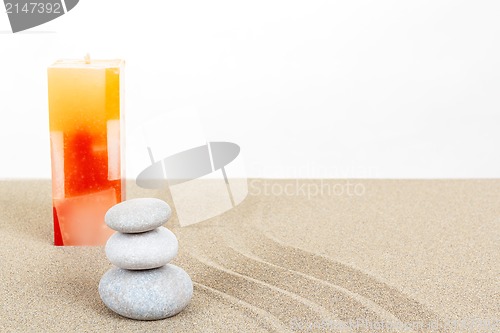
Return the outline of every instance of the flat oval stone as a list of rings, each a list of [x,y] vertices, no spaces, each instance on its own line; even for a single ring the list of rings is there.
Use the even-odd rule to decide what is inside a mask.
[[[154,320],[163,319],[175,315],[184,309],[191,300],[193,292],[193,284],[188,274],[181,268],[171,264],[159,268],[148,270],[127,270],[119,268],[112,268],[103,275],[99,284],[99,293],[102,300],[109,309],[125,317],[140,320]]]
[[[112,229],[124,233],[138,233],[152,230],[166,223],[171,215],[171,208],[167,203],[159,199],[153,198],[135,198],[116,204],[108,210],[105,216],[105,223]]]
[[[143,233],[127,234],[117,232],[110,237],[107,242],[105,248],[105,252],[108,259],[115,265],[121,268],[135,270],[156,268],[165,265],[177,255],[178,249],[178,241],[175,235],[171,231],[164,227],[160,227]]]

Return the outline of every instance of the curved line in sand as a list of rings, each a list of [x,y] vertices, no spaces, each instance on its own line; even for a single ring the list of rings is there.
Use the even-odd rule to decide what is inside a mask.
[[[329,277],[324,280],[369,299],[380,306],[403,322],[410,322],[421,321],[426,322],[440,320],[439,316],[427,309],[420,303],[387,284],[378,280],[370,275],[362,271],[320,255],[308,252],[298,248],[283,244],[278,240],[263,233],[259,240],[268,243],[261,247],[268,249],[274,247],[275,251],[268,251],[274,253],[282,253],[284,258],[297,257],[305,259],[292,262],[288,261],[287,263],[292,265],[284,265],[274,258],[269,258],[263,259],[279,266],[296,270],[301,272],[302,264],[305,260],[313,263],[312,267],[319,268],[325,268],[341,272]],[[307,274],[321,279],[321,272],[310,270]],[[257,235],[254,228],[254,235]]]
[[[278,318],[270,314],[264,310],[249,303],[232,296],[228,294],[218,290],[197,282],[192,283],[197,287],[214,294],[224,299],[232,305],[237,305],[245,310],[257,315],[263,320],[262,324],[266,324],[272,328],[275,332],[280,332],[289,329],[281,323]]]
[[[371,300],[359,294],[332,283],[307,274],[273,264],[253,255],[242,252],[241,249],[237,249],[230,247],[234,252],[246,257],[250,261],[254,261],[273,267],[275,271],[285,270],[304,279],[309,280],[312,282],[317,283],[334,290],[340,294],[343,294],[350,298],[366,310],[371,311],[386,322],[396,323],[400,325],[403,324],[398,318]],[[343,321],[349,318],[341,318]],[[358,309],[350,309],[354,311]]]
[[[226,233],[220,235],[230,244],[236,244],[230,248],[245,248],[255,257],[266,263],[322,280],[357,295],[377,305],[380,312],[371,306],[371,311],[381,315],[385,313],[401,322],[413,322],[420,321],[424,322],[441,321],[440,317],[428,309],[422,304],[396,289],[365,272],[323,256],[300,249],[283,243],[273,237],[268,236],[254,225],[250,226],[240,224],[236,231],[226,229]],[[325,275],[325,270],[332,271],[332,275]],[[251,244],[259,244],[259,246],[251,246]]]
[[[260,285],[279,293],[284,295],[292,299],[297,302],[301,303],[317,313],[323,315],[323,319],[331,317],[332,313],[320,305],[305,298],[301,296],[283,289],[276,286],[254,278],[244,275],[223,267],[219,265],[208,259],[195,255],[193,255],[192,258],[197,260],[206,266],[216,269],[229,275],[235,276],[241,279],[244,279],[252,282],[252,283]]]

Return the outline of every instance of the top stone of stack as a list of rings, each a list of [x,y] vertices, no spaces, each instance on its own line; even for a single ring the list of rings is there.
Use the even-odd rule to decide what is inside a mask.
[[[161,226],[167,222],[171,215],[171,209],[167,203],[159,199],[153,198],[137,198],[121,202],[109,209],[105,216],[105,223],[113,230],[123,233],[139,233],[149,231]]]

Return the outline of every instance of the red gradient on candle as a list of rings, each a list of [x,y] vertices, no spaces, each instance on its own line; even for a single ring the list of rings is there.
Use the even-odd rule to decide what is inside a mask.
[[[103,190],[111,187],[115,188],[117,196],[117,202],[121,202],[120,180],[108,180],[108,154],[106,142],[106,137],[103,138],[94,136],[90,133],[81,131],[71,135],[65,135],[64,140],[65,141],[64,148],[64,172],[65,192],[67,197],[79,196]]]
[[[58,219],[57,212],[55,207],[53,207],[54,228],[54,244],[57,246],[62,246],[64,245],[60,228]]]

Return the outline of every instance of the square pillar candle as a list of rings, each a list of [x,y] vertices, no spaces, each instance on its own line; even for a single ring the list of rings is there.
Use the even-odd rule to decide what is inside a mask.
[[[107,227],[104,222],[104,215],[109,208],[125,199],[124,194],[125,189],[123,163],[124,159],[122,99],[122,76],[124,60],[91,60],[88,56],[81,60],[59,60],[48,68],[49,119],[52,169],[52,186],[54,229],[54,245],[103,245],[114,231]]]

